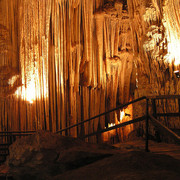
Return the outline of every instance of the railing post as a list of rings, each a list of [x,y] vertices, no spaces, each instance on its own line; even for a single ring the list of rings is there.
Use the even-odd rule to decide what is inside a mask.
[[[153,114],[154,117],[157,118],[157,114],[156,116],[157,113],[156,108],[156,100],[154,99],[152,99],[152,102]]]
[[[149,110],[148,104],[149,100],[147,97],[146,102],[146,138],[145,151],[148,152],[149,152],[148,143],[149,136],[148,138],[149,134],[148,130],[149,128],[149,122],[148,121],[149,117],[148,108]]]

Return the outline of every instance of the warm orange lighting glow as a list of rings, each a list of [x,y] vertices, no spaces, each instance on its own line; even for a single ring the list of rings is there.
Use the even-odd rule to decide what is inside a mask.
[[[179,54],[180,46],[180,37],[179,39],[176,33],[178,32],[176,32],[171,29],[170,31],[170,29],[166,31],[167,39],[168,43],[167,48],[168,53],[165,57],[166,60],[171,63],[172,62],[174,62],[174,66],[175,64],[176,66],[180,64],[180,52]]]
[[[180,14],[178,1],[174,1],[175,4],[176,2],[176,6],[172,6],[172,2],[168,0],[165,0],[165,2],[163,8],[163,18],[162,23],[163,21],[163,26],[159,26],[152,23],[152,22],[156,22],[159,21],[158,19],[160,12],[160,11],[156,2],[157,1],[153,1],[153,6],[148,7],[145,12],[143,16],[145,22],[149,25],[149,29],[146,35],[146,39],[143,45],[144,50],[147,51],[151,51],[151,54],[155,60],[158,57],[163,58],[166,62],[170,63],[174,63],[176,66],[180,64],[180,52],[179,54],[180,46],[180,40],[179,29],[180,27],[179,22]],[[167,50],[167,54],[160,54],[160,50],[163,50],[165,53]],[[159,46],[157,49],[157,44],[159,44]]]
[[[177,71],[174,71],[174,75],[175,74],[177,78],[180,78],[180,75],[179,70],[175,70]]]
[[[116,123],[108,123],[108,128],[109,128],[121,123],[125,116],[125,112],[124,111],[120,111],[120,116],[119,117],[120,119],[116,119]],[[117,116],[115,117],[117,118]]]
[[[167,42],[167,50],[168,52],[166,56],[165,57],[166,60],[171,63],[172,62],[174,62],[175,65],[179,65],[180,63],[180,52],[179,54],[180,46],[180,40],[179,29],[180,27],[179,22],[179,18],[180,14],[179,7],[180,6],[178,1],[176,2],[176,6],[172,6],[171,2],[167,0],[165,1],[165,5],[163,9],[164,13],[163,24],[166,29],[165,34],[166,34]]]
[[[33,102],[35,99],[36,93],[35,89],[35,85],[34,81],[31,81],[30,84],[28,84],[27,88],[24,88],[23,86],[22,95],[23,96],[25,96],[26,100],[30,102],[30,103],[34,103]]]
[[[23,85],[22,87],[19,87],[15,93],[15,94],[18,98],[20,96],[23,100],[27,101],[32,104],[36,99],[40,99],[41,95],[44,94],[42,95],[46,98],[48,95],[48,93],[46,85],[46,77],[47,79],[46,75],[43,75],[43,79],[45,84],[41,88],[39,81],[40,81],[38,76],[38,72],[37,71],[39,70],[34,71],[36,72],[35,74],[29,73],[29,77],[27,77],[31,80],[27,82],[29,83],[26,83],[26,86],[24,85],[25,83],[24,79],[22,79]]]
[[[108,123],[108,128],[115,126],[115,123]]]
[[[125,115],[124,111],[120,111],[120,123],[122,121]]]
[[[18,88],[16,92],[14,93],[18,96],[21,96],[22,99],[28,101],[29,103],[33,103],[33,102],[36,98],[35,84],[34,80],[31,80],[29,84],[28,84],[26,88],[24,85],[22,87]]]
[[[8,84],[12,86],[14,84],[18,77],[18,75],[12,77],[8,80]]]

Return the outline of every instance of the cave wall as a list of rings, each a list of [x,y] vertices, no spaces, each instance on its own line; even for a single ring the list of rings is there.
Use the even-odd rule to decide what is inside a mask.
[[[164,12],[170,17],[168,9],[163,9],[166,5],[160,1],[145,1],[130,0],[126,1],[118,0],[41,0],[19,0],[13,1],[0,0],[2,7],[6,7],[6,10],[1,7],[0,29],[1,41],[4,45],[0,47],[1,54],[0,77],[2,80],[0,92],[0,128],[2,131],[9,130],[39,130],[37,129],[49,130],[54,132],[98,114],[143,95],[168,94],[179,94],[179,82],[175,77],[173,73],[175,65],[162,58],[167,54],[167,41],[165,40],[164,29],[168,29],[162,21]],[[78,128],[74,128],[67,132],[69,135],[76,136],[93,132],[99,128],[103,128],[109,123],[115,123],[118,111],[105,117],[99,118]],[[142,111],[144,105],[140,105],[140,109],[132,108],[130,114],[134,116],[138,115]],[[121,135],[127,136],[129,132],[133,130],[133,126],[122,129]],[[171,5],[177,1],[169,1],[165,2]],[[146,37],[155,32],[156,36]],[[11,47],[4,51],[2,47]],[[7,35],[2,35],[6,28]],[[5,40],[2,39],[9,38],[9,43]]]
[[[134,98],[145,96],[168,95],[180,95],[180,83],[179,79],[175,75],[174,71],[179,70],[180,66],[179,67],[180,62],[178,50],[180,46],[179,45],[179,41],[180,37],[178,32],[179,26],[179,19],[180,15],[179,6],[180,6],[179,1],[174,0],[172,1],[167,0],[163,1],[150,0],[145,2],[143,1],[129,1],[128,7],[131,8],[132,16],[134,22],[134,31],[138,46],[136,48],[140,58],[136,63],[137,67],[136,76],[136,88],[134,92]],[[156,101],[157,112],[161,113],[174,112],[178,112],[179,110],[178,100],[171,99],[169,100],[160,100]],[[180,118],[176,117],[162,117],[158,119],[163,123],[163,124],[172,129],[180,129]],[[145,107],[145,103],[140,103],[133,108],[134,117],[138,117],[140,115],[145,114],[145,110],[142,109]],[[138,125],[141,129],[145,129],[145,123],[139,123]],[[154,135],[155,131],[154,127],[150,127],[150,133]],[[149,102],[151,108],[152,102]],[[152,108],[149,112],[152,113]]]

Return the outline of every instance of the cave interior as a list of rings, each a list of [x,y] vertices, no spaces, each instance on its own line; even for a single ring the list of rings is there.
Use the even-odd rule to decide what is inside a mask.
[[[83,137],[94,133],[94,135],[86,138],[85,142],[96,143],[116,143],[134,139],[136,137],[146,138],[147,128],[145,120],[147,113],[153,115],[152,122],[161,124],[155,126],[150,122],[148,128],[149,138],[158,141],[174,143],[168,136],[172,135],[179,142],[180,122],[180,51],[180,0],[30,0],[0,0],[0,125],[1,143],[5,142],[11,136],[4,136],[4,132],[14,133],[26,133],[46,131],[56,133],[61,132],[62,136]],[[144,117],[144,120],[114,129],[114,127],[140,117]],[[113,129],[100,134],[95,133],[109,128]],[[143,97],[147,97],[140,101],[129,103]],[[91,121],[83,122],[95,116]],[[148,103],[148,111],[146,107]]]

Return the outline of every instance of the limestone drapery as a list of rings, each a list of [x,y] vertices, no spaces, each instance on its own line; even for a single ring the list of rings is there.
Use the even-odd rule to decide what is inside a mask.
[[[169,12],[165,7],[173,4],[176,5],[177,1],[167,1],[166,5],[155,0],[149,1],[93,0],[22,0],[10,1],[0,0],[2,7],[6,6],[7,12],[1,8],[7,20],[1,18],[3,30],[0,34],[5,33],[4,40],[0,35],[1,42],[7,42],[2,46],[0,45],[0,49],[2,54],[1,59],[0,79],[2,75],[4,80],[2,89],[11,95],[7,98],[2,97],[0,103],[0,115],[0,130],[23,130],[42,129],[56,131],[91,117],[128,101],[132,98],[135,91],[135,97],[152,94],[179,94],[179,81],[174,78],[173,70],[174,66],[173,63],[167,64],[165,59],[161,58],[166,55],[167,49],[167,38],[164,32],[167,27],[161,20],[169,17]],[[77,129],[72,129],[69,134],[75,136],[78,134],[92,132],[97,130],[97,128],[104,128],[106,123],[115,121],[115,114],[113,113],[109,116],[100,118],[94,122],[89,123]],[[7,74],[10,70],[3,74],[6,65],[16,72],[8,77]],[[14,89],[11,93],[4,88],[4,84],[9,82]],[[7,59],[7,49],[9,53],[9,46],[14,51],[10,53],[12,57],[5,61],[3,59]],[[176,7],[174,11],[177,16],[175,21],[178,27],[178,10]],[[146,89],[143,85],[148,81],[151,88]],[[2,48],[5,47],[6,55]],[[168,22],[173,22],[170,18]],[[7,43],[9,38],[10,44]],[[153,91],[149,93],[149,89]]]

